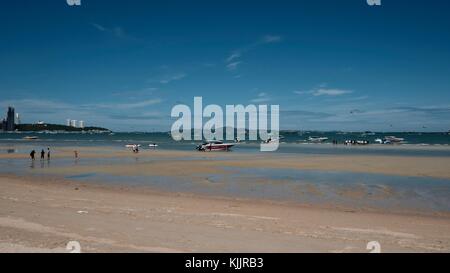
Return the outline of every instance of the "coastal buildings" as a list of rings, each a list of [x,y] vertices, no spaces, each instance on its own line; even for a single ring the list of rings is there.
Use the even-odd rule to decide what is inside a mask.
[[[19,113],[16,113],[15,119],[15,123],[16,125],[20,125],[21,124],[20,115]]]
[[[2,120],[2,130],[5,131],[14,131],[15,129],[15,109],[12,107],[8,107],[6,118]]]
[[[8,131],[14,131],[15,127],[15,109],[12,107],[8,107],[7,117],[6,122],[7,120],[6,129]]]
[[[77,124],[77,120],[67,119],[66,121],[66,125],[70,127],[79,128],[83,129],[85,127],[84,123],[85,122],[81,120],[79,121],[78,122],[78,127]]]

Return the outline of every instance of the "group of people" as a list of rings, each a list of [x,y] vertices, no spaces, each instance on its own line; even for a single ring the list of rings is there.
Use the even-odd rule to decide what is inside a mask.
[[[47,152],[43,149],[42,149],[40,154],[41,156],[41,160],[44,160],[46,155],[47,155],[47,159],[50,160],[51,154],[50,148],[47,148]],[[30,158],[33,160],[35,160],[35,156],[36,152],[37,151],[33,150],[30,153]]]

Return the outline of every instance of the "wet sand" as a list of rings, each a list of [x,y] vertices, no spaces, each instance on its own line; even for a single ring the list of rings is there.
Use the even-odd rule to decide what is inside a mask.
[[[342,207],[332,204],[301,204],[263,200],[201,195],[190,193],[164,192],[146,187],[136,187],[124,185],[109,185],[66,180],[64,176],[93,172],[125,177],[134,175],[173,177],[183,177],[198,174],[221,174],[234,172],[223,168],[227,167],[332,171],[341,171],[443,178],[450,179],[450,157],[421,157],[338,155],[291,155],[232,153],[201,153],[197,152],[145,150],[139,154],[100,147],[96,148],[76,148],[80,153],[79,164],[73,164],[73,147],[54,148],[51,167],[20,171],[14,175],[6,175],[4,169],[0,173],[0,252],[66,252],[65,247],[68,241],[80,241],[83,252],[368,252],[365,247],[369,241],[379,241],[383,252],[450,252],[450,216],[446,213],[417,214],[413,213],[399,213],[392,210],[368,210],[357,207]],[[26,153],[0,154],[0,160],[22,160],[24,169],[29,164]],[[352,198],[362,198],[360,189],[343,189],[340,195]],[[307,194],[321,193],[312,184],[301,190]],[[380,190],[386,195],[393,195],[387,187]],[[84,160],[95,160],[95,164],[84,164]],[[106,159],[119,160],[111,163]]]
[[[135,164],[131,165],[122,165],[117,169],[117,165],[107,164],[97,164],[93,166],[82,166],[62,168],[51,170],[59,173],[74,172],[84,173],[93,171],[127,175],[133,174],[144,175],[148,174],[161,175],[188,175],[193,173],[206,172],[214,173],[221,172],[221,167],[264,168],[287,168],[301,170],[340,171],[365,173],[442,178],[450,179],[450,157],[403,156],[359,155],[312,155],[290,154],[254,153],[216,153],[189,151],[152,150],[143,150],[138,154],[134,154],[129,151],[96,147],[90,148],[69,148],[52,149],[52,159],[73,159],[75,149],[79,152],[80,160],[96,158],[101,159],[153,159],[162,161],[144,165]],[[28,154],[14,153],[16,154],[0,154],[0,159],[28,159]],[[169,165],[164,159],[171,160]]]

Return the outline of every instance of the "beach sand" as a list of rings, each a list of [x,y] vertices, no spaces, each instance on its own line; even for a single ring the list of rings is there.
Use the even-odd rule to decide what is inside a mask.
[[[27,178],[0,177],[0,252],[64,252],[68,241],[79,241],[83,252],[368,252],[365,247],[369,241],[379,241],[383,252],[450,252],[450,218],[363,212],[350,210],[327,209],[263,201],[216,198],[183,194],[174,194],[113,187],[109,187],[62,181],[43,181]]]
[[[281,157],[276,155],[219,153],[199,153],[175,151],[158,151],[144,152],[138,155],[125,152],[98,149],[81,152],[81,158],[120,158],[159,159],[155,161],[130,164],[107,164],[63,166],[35,170],[39,175],[20,174],[12,175],[0,174],[0,252],[67,252],[66,245],[69,241],[80,241],[82,252],[369,252],[366,248],[368,242],[379,241],[382,252],[450,252],[450,217],[444,213],[426,215],[410,213],[397,213],[387,210],[370,211],[355,207],[341,207],[330,205],[299,204],[286,202],[201,195],[190,193],[164,192],[144,187],[128,187],[124,185],[108,185],[66,180],[59,175],[67,173],[84,173],[92,171],[125,176],[133,174],[171,176],[188,176],[198,172],[215,173],[225,172],[220,167],[225,166],[251,168],[285,168],[377,173],[426,177],[449,178],[450,158],[375,156],[286,155]],[[54,151],[54,160],[73,157],[71,147]],[[18,159],[27,158],[24,154],[0,155],[2,159]],[[359,193],[347,191],[341,194],[352,196]]]

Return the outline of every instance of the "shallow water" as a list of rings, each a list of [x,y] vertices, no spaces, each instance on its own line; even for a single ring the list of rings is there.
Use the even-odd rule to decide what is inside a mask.
[[[36,143],[21,144],[11,148],[11,143],[0,143],[0,153],[16,153],[25,155],[20,159],[0,159],[0,174],[25,175],[43,175],[48,168],[50,171],[68,167],[69,171],[62,178],[73,180],[127,186],[144,186],[166,191],[195,193],[222,196],[265,199],[312,204],[323,204],[340,205],[355,208],[371,208],[428,212],[450,212],[450,180],[424,177],[412,177],[361,173],[318,171],[286,169],[238,168],[222,168],[227,174],[197,174],[186,177],[170,176],[146,176],[142,175],[128,176],[113,175],[97,172],[82,173],[70,172],[71,166],[75,170],[77,166],[121,165],[137,164],[167,161],[169,165],[172,160],[205,160],[204,153],[184,158],[167,158],[145,157],[145,149],[139,157],[99,158],[84,158],[77,160],[70,158],[55,158],[50,161],[38,159],[32,163],[27,157],[29,151]],[[394,146],[384,147],[371,146],[363,147],[349,147],[328,145],[282,144],[279,153],[285,153],[285,156],[358,154],[369,155],[436,156],[450,156],[450,149],[444,148],[440,149],[425,147]],[[259,145],[251,144],[237,146],[234,153],[257,153]],[[104,150],[111,152],[124,150],[122,144],[118,146],[103,146]],[[232,160],[228,157],[219,154],[207,160]],[[53,143],[58,147],[67,147],[66,143]],[[283,156],[276,153],[270,153],[266,156]],[[33,149],[39,150],[40,146]]]
[[[360,133],[318,132],[282,132],[284,138],[277,153],[316,154],[334,154],[338,155],[345,154],[417,156],[450,156],[450,135],[443,133],[377,133],[373,135],[364,136]],[[193,151],[200,141],[184,141],[180,142],[174,141],[168,133],[128,133],[102,134],[60,133],[56,134],[48,133],[0,133],[0,153],[6,153],[8,149],[15,149],[17,153],[28,153],[31,149],[67,147],[103,147],[114,150],[124,150],[124,145],[133,143],[142,144],[142,149],[148,148],[148,144],[157,143],[159,150],[170,150]],[[349,146],[340,145],[336,146],[329,143],[319,144],[310,144],[304,141],[311,136],[329,137],[329,142],[336,140],[342,142],[348,139],[367,140],[373,143],[376,138],[382,138],[387,135],[394,135],[407,139],[407,145],[389,145]],[[246,141],[233,148],[233,152],[239,153],[259,152],[260,145],[258,141]],[[31,141],[22,139],[26,136],[38,136],[38,140]]]
[[[226,167],[223,174],[198,174],[184,177],[176,176],[141,175],[123,176],[98,172],[76,173],[66,173],[63,178],[77,181],[101,183],[107,185],[136,186],[171,192],[181,192],[241,198],[252,198],[294,202],[303,204],[332,205],[343,206],[357,209],[362,208],[370,208],[386,210],[418,212],[450,212],[450,179],[443,179],[360,173],[283,169],[243,168],[233,167]],[[26,174],[42,176],[42,172],[35,172],[35,168],[53,168],[44,161],[35,163],[43,165],[28,169]],[[82,163],[90,166],[95,160],[90,160],[91,161]],[[10,168],[11,173],[15,168]],[[130,158],[128,164],[132,164]]]

